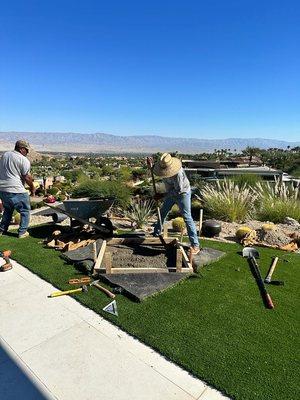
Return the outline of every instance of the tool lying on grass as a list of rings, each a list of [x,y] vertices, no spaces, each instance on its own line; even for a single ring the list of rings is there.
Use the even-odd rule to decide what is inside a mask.
[[[113,315],[118,316],[117,304],[115,300],[113,301],[103,308],[103,311],[107,312]]]
[[[5,251],[0,251],[0,257],[4,257],[3,258],[5,262],[6,263],[1,266],[0,267],[0,272],[5,272],[11,269],[12,269],[12,265],[10,260],[9,258],[11,255],[11,251],[9,250],[3,250]]]
[[[88,291],[88,287],[85,285],[84,284],[81,288],[75,289],[64,291],[57,291],[52,293],[47,297],[51,298],[65,295],[77,293],[83,292],[87,292]]]
[[[68,283],[72,285],[81,284],[87,284],[91,282],[91,278],[89,277],[84,277],[80,278],[73,278],[68,281]]]
[[[259,258],[259,254],[257,250],[251,247],[245,247],[243,250],[242,255],[248,259],[250,266],[251,266],[252,272],[255,278],[264,302],[267,308],[271,309],[275,308],[274,307],[272,300],[265,287],[259,268],[256,258]]]
[[[90,286],[94,286],[98,289],[104,293],[109,297],[113,299],[116,297],[115,294],[110,291],[102,286],[98,283],[100,281],[98,280],[92,282],[91,281]]]
[[[94,286],[102,292],[112,299],[113,299],[117,296],[111,292],[107,289],[99,284],[99,279],[98,281],[94,281],[86,285],[81,286],[81,288],[68,290],[60,291],[51,293],[48,297],[54,297],[63,296],[67,294],[71,294],[83,292],[87,292],[89,286]],[[75,278],[74,279],[70,279],[69,282],[70,284],[70,281],[80,280]],[[71,284],[75,284],[79,282],[75,282]],[[82,280],[87,278],[81,278],[81,280]]]
[[[266,277],[265,276],[264,283],[269,284],[280,286],[283,286],[285,282],[276,280],[272,281],[272,276],[273,274],[278,261],[278,257],[274,257],[273,260]]]

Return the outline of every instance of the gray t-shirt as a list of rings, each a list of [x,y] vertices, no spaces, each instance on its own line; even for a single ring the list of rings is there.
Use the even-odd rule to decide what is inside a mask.
[[[29,174],[30,170],[30,163],[27,158],[17,151],[9,151],[5,152],[0,160],[0,191],[12,193],[25,193],[26,191],[24,184],[23,176]]]
[[[164,178],[163,181],[165,185],[167,193],[167,195],[176,195],[186,193],[190,191],[191,190],[189,181],[182,167],[179,171],[175,176],[168,178]]]

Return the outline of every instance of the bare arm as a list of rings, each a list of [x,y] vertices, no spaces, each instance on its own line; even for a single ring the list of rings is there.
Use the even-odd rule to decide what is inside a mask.
[[[24,181],[26,182],[30,189],[31,195],[34,195],[35,193],[35,188],[33,183],[34,181],[31,175],[30,174],[26,174],[28,175],[23,176]]]

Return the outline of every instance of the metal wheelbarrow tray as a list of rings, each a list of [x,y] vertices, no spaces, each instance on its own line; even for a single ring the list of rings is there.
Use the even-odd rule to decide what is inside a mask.
[[[114,202],[114,198],[109,197],[105,198],[92,199],[86,198],[66,200],[61,203],[53,204],[48,204],[49,207],[61,213],[66,215],[72,219],[76,220],[82,224],[87,224],[91,226],[98,231],[106,235],[107,236],[111,236],[113,232],[113,226],[109,218],[104,217],[103,214],[107,212],[110,208]],[[94,223],[88,220],[91,218],[95,218],[96,222]]]

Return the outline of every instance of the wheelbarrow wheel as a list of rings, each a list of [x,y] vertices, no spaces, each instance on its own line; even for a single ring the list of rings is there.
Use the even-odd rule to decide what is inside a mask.
[[[113,225],[110,219],[105,217],[99,217],[96,221],[96,225],[101,228],[101,233],[107,237],[111,237],[113,234]]]

